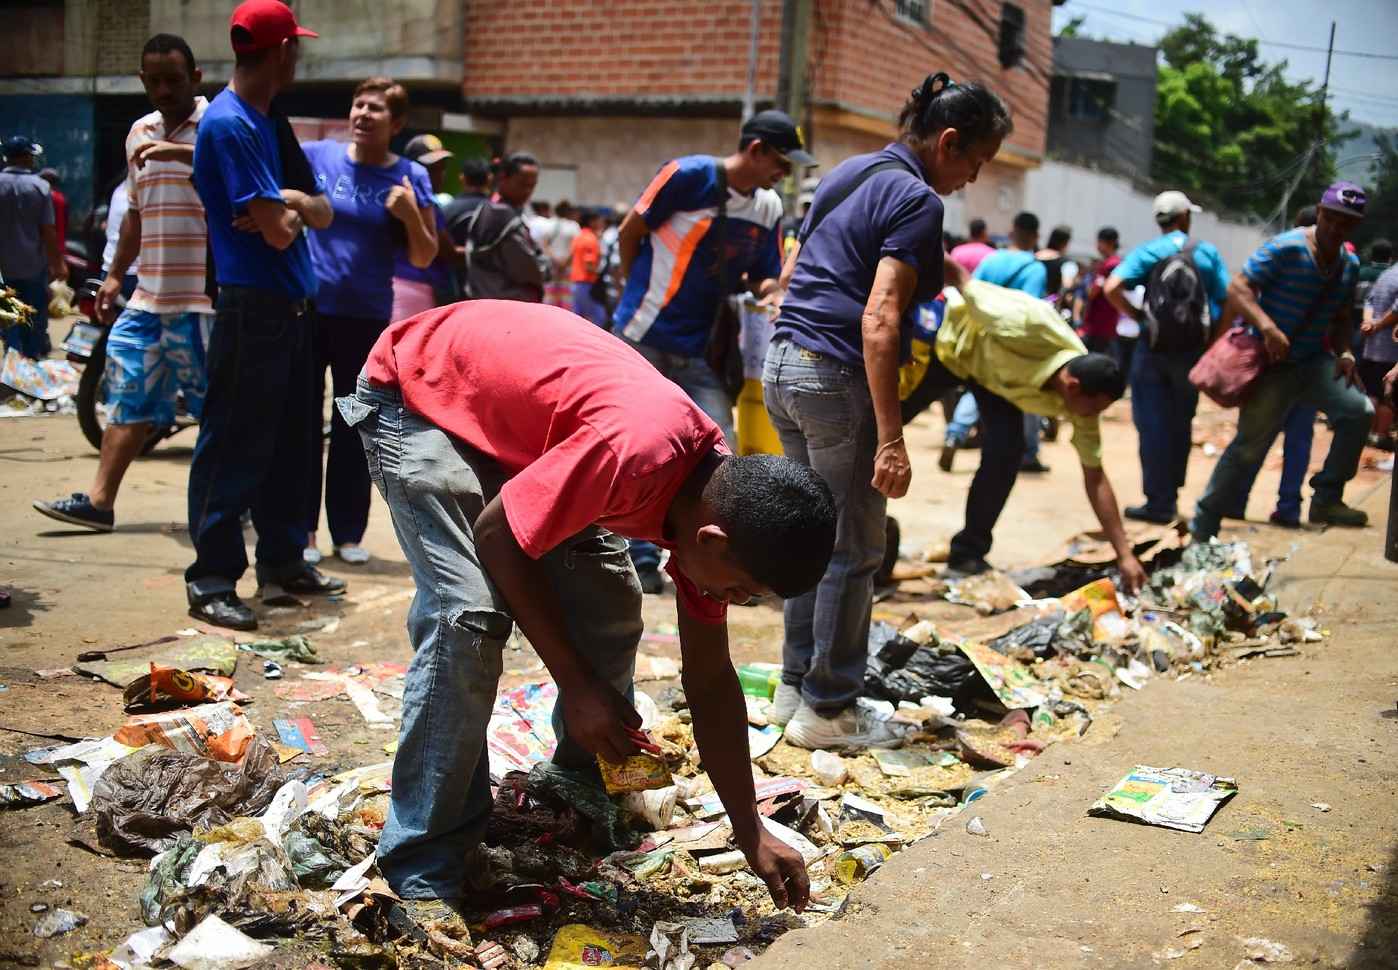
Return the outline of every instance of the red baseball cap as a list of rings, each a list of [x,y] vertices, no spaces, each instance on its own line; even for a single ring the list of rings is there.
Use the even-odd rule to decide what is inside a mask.
[[[281,0],[246,0],[233,11],[229,21],[232,46],[235,53],[246,54],[278,46],[285,40],[300,36],[316,38],[318,34],[299,25],[291,8]],[[240,32],[232,32],[238,27],[250,34],[250,39],[240,40]]]

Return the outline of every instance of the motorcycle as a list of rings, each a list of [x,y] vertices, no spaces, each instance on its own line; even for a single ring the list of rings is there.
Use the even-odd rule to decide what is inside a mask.
[[[87,275],[76,289],[76,300],[81,318],[74,323],[61,345],[68,360],[83,369],[75,402],[80,428],[91,446],[100,451],[103,431],[107,421],[106,350],[110,326],[102,321],[96,305],[97,293],[103,281],[103,277]],[[162,441],[198,423],[186,412],[182,394],[177,398],[176,419],[168,427],[152,427],[140,454],[148,454]],[[116,303],[119,311],[125,304],[125,296],[118,295]]]

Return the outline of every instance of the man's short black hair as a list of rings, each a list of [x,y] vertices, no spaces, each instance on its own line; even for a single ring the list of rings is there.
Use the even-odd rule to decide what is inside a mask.
[[[1063,249],[1071,240],[1072,232],[1070,227],[1061,225],[1055,227],[1051,232],[1048,238],[1047,244],[1047,248],[1059,250]]]
[[[1126,381],[1117,361],[1109,355],[1098,353],[1089,353],[1073,358],[1065,367],[1069,375],[1077,379],[1084,393],[1095,396],[1105,396],[1114,401],[1123,398],[1126,388]]]
[[[727,457],[711,476],[704,490],[704,500],[713,507],[727,535],[734,558],[754,579],[783,598],[792,598],[813,589],[825,572],[834,546],[837,514],[832,493],[821,477],[809,467],[774,454]]]
[[[162,55],[178,51],[184,58],[187,64],[188,71],[191,77],[197,68],[196,61],[191,49],[184,39],[176,35],[165,33],[157,33],[147,40],[142,50],[142,69],[144,65],[144,57],[149,54]]]
[[[976,239],[985,234],[987,228],[987,224],[985,220],[981,218],[973,218],[969,224],[969,235],[971,239]]]
[[[461,165],[463,179],[466,184],[476,186],[483,186],[488,183],[491,173],[489,163],[484,159],[477,157],[471,157],[463,160]]]
[[[1024,233],[1036,234],[1039,230],[1040,224],[1038,217],[1034,213],[1025,211],[1016,215],[1013,221],[1013,228]]]
[[[1119,244],[1119,234],[1117,229],[1111,226],[1107,226],[1100,229],[1097,237],[1099,241],[1108,242],[1114,246]]]
[[[1393,245],[1390,240],[1384,238],[1374,239],[1371,245],[1369,254],[1370,261],[1376,263],[1386,263],[1392,261],[1393,249]]]
[[[1310,227],[1316,225],[1318,217],[1318,210],[1316,205],[1307,205],[1297,210],[1292,227]]]

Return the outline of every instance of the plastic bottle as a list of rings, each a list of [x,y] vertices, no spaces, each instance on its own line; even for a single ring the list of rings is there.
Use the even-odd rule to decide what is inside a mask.
[[[752,696],[769,699],[774,696],[776,688],[780,682],[780,665],[765,663],[752,663],[742,665],[737,669],[743,693]]]

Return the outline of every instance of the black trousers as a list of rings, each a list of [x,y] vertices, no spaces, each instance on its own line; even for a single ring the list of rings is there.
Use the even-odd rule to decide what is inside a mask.
[[[236,286],[221,287],[207,354],[208,388],[189,476],[188,504],[189,528],[197,559],[184,574],[194,596],[231,591],[248,566],[240,515],[249,508],[258,536],[256,554],[258,583],[283,581],[303,569],[301,555],[306,541],[305,514],[307,485],[305,470],[318,440],[318,421],[312,403],[312,352],[310,322],[304,301],[294,301],[280,292]]]
[[[951,539],[950,549],[952,561],[981,558],[989,554],[993,540],[993,531],[1018,475],[1025,446],[1023,412],[1013,404],[972,381],[967,384],[979,407],[982,435],[980,462],[968,492],[964,528]],[[949,389],[963,383],[934,356],[922,382],[902,404],[902,416],[905,425]]]
[[[307,533],[315,532],[320,518],[322,486],[327,520],[333,544],[337,546],[361,542],[367,527],[370,503],[371,484],[363,447],[358,433],[348,426],[333,403],[328,458],[318,446],[311,456],[305,522]],[[331,315],[317,311],[313,317],[314,369],[314,398],[317,416],[323,413],[326,369],[330,370],[333,397],[353,395],[358,377],[374,344],[389,324],[387,320]]]

